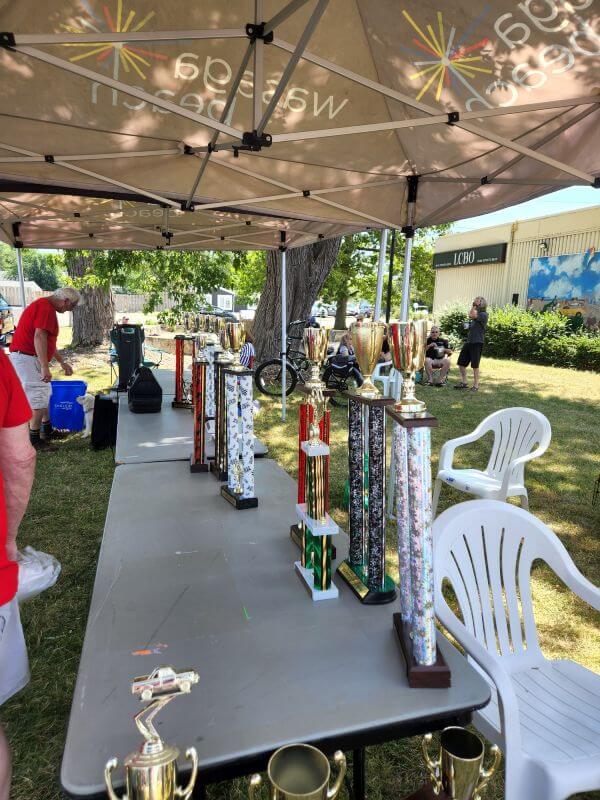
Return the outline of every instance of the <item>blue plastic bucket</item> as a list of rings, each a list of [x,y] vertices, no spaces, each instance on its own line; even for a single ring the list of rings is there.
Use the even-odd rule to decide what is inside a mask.
[[[60,381],[51,381],[51,393],[49,410],[51,422],[54,428],[73,431],[81,431],[84,426],[84,414],[83,407],[76,402],[76,398],[85,394],[87,389],[87,382],[78,380],[62,380]]]

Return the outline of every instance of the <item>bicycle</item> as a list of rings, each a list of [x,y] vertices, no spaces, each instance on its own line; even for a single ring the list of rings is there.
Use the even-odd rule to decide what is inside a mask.
[[[336,394],[330,397],[330,403],[336,407],[347,407],[348,399],[343,393],[347,391],[353,391],[363,383],[363,379],[357,367],[356,362],[351,360],[344,364],[336,364],[330,359],[326,365],[322,375],[322,378],[327,388],[336,390]]]
[[[286,375],[286,396],[290,395],[294,390],[298,382],[305,383],[310,373],[310,365],[302,348],[303,331],[307,324],[308,320],[294,320],[287,325],[287,343],[285,355]],[[281,396],[282,390],[282,382],[283,360],[279,357],[264,361],[255,370],[255,382],[259,391],[268,396]]]

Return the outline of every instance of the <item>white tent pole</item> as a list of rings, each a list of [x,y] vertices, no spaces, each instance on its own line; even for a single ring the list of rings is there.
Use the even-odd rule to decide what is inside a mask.
[[[287,365],[286,361],[287,339],[287,292],[286,269],[286,231],[281,231],[280,261],[281,271],[281,349],[282,370],[281,372],[282,384],[282,392],[281,401],[282,403],[281,416],[283,422],[286,418],[286,396],[287,380],[286,371]]]
[[[381,310],[384,272],[388,233],[388,229],[384,228],[381,232],[381,238],[379,254],[375,304],[373,317],[373,321],[378,321],[381,315]]]
[[[264,34],[268,34],[295,12],[297,10],[308,2],[308,0],[290,0],[290,2],[279,12],[268,21],[265,23]],[[260,22],[260,18],[255,21]]]
[[[420,176],[414,175],[408,177],[407,214],[407,225],[401,229],[405,236],[405,250],[403,272],[403,281],[400,316],[400,321],[408,321],[410,294],[411,262],[412,246],[414,234],[414,230],[413,225],[415,217],[418,183]]]
[[[262,114],[262,98],[264,83],[264,42],[262,38],[257,38],[254,44],[253,73],[253,98],[252,129],[257,130]],[[255,24],[258,25],[262,22],[262,0],[255,0]]]
[[[311,15],[307,24],[294,49],[289,61],[284,70],[281,78],[258,125],[257,132],[261,136],[276,107],[304,51],[304,49],[327,7],[329,0],[318,0],[317,4]]]
[[[25,288],[24,275],[22,261],[22,249],[20,245],[16,247],[17,269],[20,290],[21,304],[24,310],[26,306],[26,295]]]
[[[217,29],[209,30],[153,31],[101,32],[87,33],[21,34],[14,34],[17,47],[24,45],[53,45],[62,44],[66,45],[82,43],[99,44],[143,42],[171,42],[213,39],[246,38],[247,34],[244,28],[238,29]]]

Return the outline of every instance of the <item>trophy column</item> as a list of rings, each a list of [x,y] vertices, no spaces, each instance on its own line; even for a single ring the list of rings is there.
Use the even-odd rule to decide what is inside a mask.
[[[202,358],[198,358],[192,364],[192,392],[194,424],[193,450],[190,461],[190,471],[193,473],[209,471],[206,456],[206,418],[205,409],[208,362]]]
[[[360,600],[366,604],[382,604],[392,602],[396,596],[395,582],[385,571],[385,407],[394,403],[393,399],[348,392],[349,408],[349,431],[350,535],[349,558],[340,564],[337,571]]]
[[[227,439],[226,416],[226,404],[224,370],[231,365],[231,357],[226,353],[220,353],[215,360],[214,367],[215,404],[214,425],[215,449],[214,460],[211,466],[211,470],[217,479],[222,481],[227,479]]]
[[[186,390],[184,376],[184,367],[185,345],[186,341],[192,341],[192,364],[195,358],[194,338],[188,335],[179,334],[175,336],[175,395],[172,404],[172,408],[191,408],[193,404],[189,398]]]
[[[221,486],[221,495],[238,510],[257,507],[259,501],[254,494],[254,443],[252,393],[252,371],[244,368],[225,368],[223,372],[225,381],[226,407],[227,480],[227,484]]]
[[[296,390],[305,395],[305,399],[299,407],[298,456],[298,479],[297,502],[301,504],[306,502],[306,454],[302,445],[309,439],[309,428],[314,419],[314,407],[309,400],[313,388],[302,383]],[[319,423],[320,440],[329,446],[330,432],[330,411],[327,407]],[[300,521],[290,527],[290,538],[302,549],[303,523]],[[329,512],[329,457],[327,455],[325,465],[325,510]],[[322,388],[323,397],[329,397],[335,394],[335,390]],[[336,548],[332,544],[332,558],[336,559]]]

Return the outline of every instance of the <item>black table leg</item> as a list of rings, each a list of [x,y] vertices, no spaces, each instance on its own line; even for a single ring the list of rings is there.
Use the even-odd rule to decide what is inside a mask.
[[[353,751],[353,800],[366,800],[365,787],[365,748],[360,748]]]

